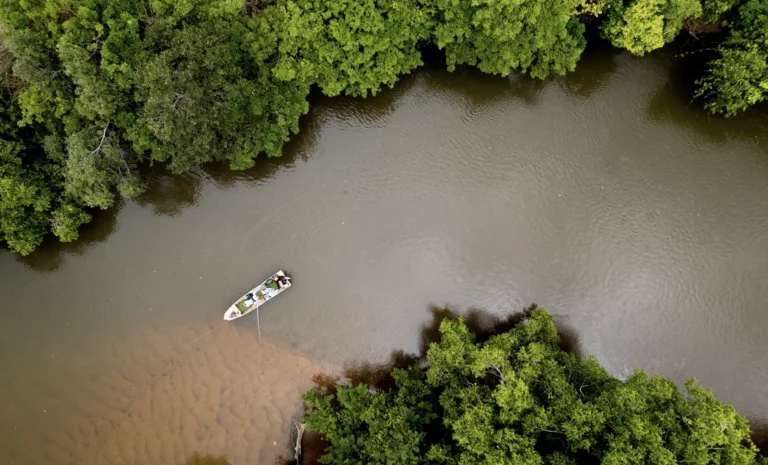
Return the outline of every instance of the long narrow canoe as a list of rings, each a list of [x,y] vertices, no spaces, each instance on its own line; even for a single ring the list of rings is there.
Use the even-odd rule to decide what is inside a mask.
[[[280,270],[269,278],[251,290],[240,298],[228,308],[224,315],[224,320],[230,321],[246,315],[281,293],[291,287],[291,278],[286,276],[284,272]]]

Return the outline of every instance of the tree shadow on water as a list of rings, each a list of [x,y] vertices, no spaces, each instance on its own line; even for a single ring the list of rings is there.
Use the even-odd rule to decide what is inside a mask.
[[[282,155],[278,157],[269,157],[264,154],[259,155],[255,160],[254,166],[245,170],[232,170],[226,163],[213,163],[205,165],[202,170],[207,178],[213,181],[218,189],[227,189],[241,185],[258,185],[267,182],[283,171],[292,171],[299,162],[307,162],[316,151],[316,147],[322,127],[322,123],[317,116],[317,109],[310,107],[309,114],[303,116],[300,121],[298,133],[291,136],[288,142],[283,146]]]
[[[394,114],[403,98],[411,93],[412,89],[417,86],[422,73],[415,70],[413,73],[401,75],[392,87],[382,85],[375,95],[369,95],[365,97],[358,97],[343,94],[331,97],[323,94],[319,88],[313,88],[309,98],[313,123],[317,125],[322,125],[328,122],[345,122],[354,121],[367,128],[379,127],[387,123]]]
[[[461,317],[478,342],[484,342],[495,335],[503,333],[526,321],[538,306],[532,303],[529,307],[503,317],[475,308],[462,312],[450,306],[432,306],[427,309],[432,318],[420,329],[418,354],[410,354],[400,350],[393,352],[386,363],[373,363],[365,362],[345,367],[343,377],[315,374],[312,378],[313,384],[319,388],[323,388],[334,394],[339,383],[354,386],[364,384],[376,390],[390,390],[396,386],[391,372],[396,368],[404,369],[414,366],[425,366],[427,352],[431,343],[440,341],[439,326],[446,319],[455,320]],[[315,464],[324,451],[330,444],[315,432],[307,431],[302,440],[302,464]],[[556,324],[560,338],[560,347],[564,350],[582,357],[577,334],[573,329],[561,323]],[[296,463],[283,460],[283,464]]]
[[[618,68],[617,57],[625,53],[599,37],[589,39],[588,46],[580,58],[574,71],[556,79],[556,81],[564,92],[572,96],[585,100],[589,99],[598,91],[604,88]]]
[[[752,439],[755,444],[763,456],[768,456],[768,422],[765,418],[761,420],[750,420],[750,424],[752,432]]]
[[[164,166],[157,165],[146,170],[145,177],[148,185],[146,191],[135,199],[137,203],[143,207],[150,207],[157,216],[176,216],[186,208],[197,204],[204,175],[200,169],[194,169],[184,174],[174,174],[168,171]]]
[[[182,174],[170,173],[162,163],[146,169],[144,174],[148,184],[147,190],[135,200],[140,205],[151,209],[158,216],[177,216],[187,208],[195,206],[199,202],[206,182],[212,181],[217,188],[226,190],[241,185],[258,185],[271,179],[280,171],[293,169],[299,160],[306,162],[314,151],[319,131],[317,119],[310,109],[310,114],[301,117],[299,133],[291,136],[290,140],[284,145],[281,157],[271,157],[261,154],[254,160],[254,166],[245,170],[232,170],[226,162],[212,162]]]
[[[660,52],[669,62],[667,80],[654,94],[649,100],[646,110],[646,118],[652,121],[674,125],[693,132],[700,138],[714,144],[723,144],[733,140],[752,140],[765,145],[764,135],[768,127],[768,105],[764,104],[756,105],[745,112],[728,118],[710,113],[704,108],[704,101],[695,97],[696,87],[695,81],[703,75],[709,59],[714,57],[701,54],[687,52],[684,44],[676,44]]]
[[[395,387],[391,371],[396,368],[402,369],[426,363],[427,350],[431,344],[440,341],[440,325],[445,319],[454,320],[462,318],[467,327],[475,336],[476,342],[484,342],[495,335],[503,333],[526,321],[538,306],[532,304],[520,311],[501,317],[481,309],[471,308],[464,313],[450,306],[432,306],[427,309],[432,318],[420,329],[418,354],[412,354],[399,350],[393,352],[386,363],[376,363],[364,362],[345,366],[343,377],[344,382],[352,385],[365,384],[379,390],[386,390]],[[574,330],[561,322],[556,323],[560,340],[560,348],[583,358],[577,334]],[[323,387],[332,392],[341,378],[319,374],[312,377],[316,387]]]
[[[123,205],[123,201],[119,201],[107,210],[97,210],[92,212],[93,220],[89,223],[83,225],[79,231],[79,238],[72,242],[63,243],[51,235],[47,236],[43,242],[34,252],[27,256],[16,255],[16,260],[29,269],[38,272],[52,272],[58,270],[69,256],[81,256],[93,245],[105,242],[117,229],[117,216]]]
[[[447,96],[453,101],[465,100],[473,107],[480,109],[487,107],[504,105],[504,102],[512,102],[521,103],[526,107],[535,106],[539,101],[540,95],[547,85],[548,81],[532,78],[518,72],[512,72],[509,76],[503,77],[497,75],[487,74],[474,67],[466,66],[459,66],[453,73],[443,69],[436,69],[430,70],[428,76],[429,88]]]
[[[185,465],[232,465],[224,456],[202,455],[196,453],[185,462]]]

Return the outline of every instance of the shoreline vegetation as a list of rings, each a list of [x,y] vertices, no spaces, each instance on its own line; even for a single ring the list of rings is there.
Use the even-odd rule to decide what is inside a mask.
[[[393,355],[393,368],[381,371],[366,367],[342,380],[315,376],[316,387],[301,396],[306,405],[305,420],[307,433],[316,435],[301,463],[430,464],[536,464],[549,465],[653,463],[658,464],[694,463],[699,464],[768,465],[752,441],[749,421],[692,379],[681,389],[669,379],[636,370],[623,381],[610,375],[593,356],[584,358],[560,335],[548,310],[534,306],[484,331],[473,321],[435,312],[440,332],[429,334],[420,356],[411,358],[401,353]]]
[[[30,253],[51,233],[64,242],[77,240],[79,227],[123,197],[135,197],[146,189],[145,168],[159,163],[175,174],[214,161],[227,163],[232,170],[249,169],[258,155],[279,156],[290,135],[298,131],[299,118],[309,111],[309,89],[317,88],[326,95],[369,96],[422,65],[422,50],[435,46],[442,51],[448,70],[471,65],[486,73],[504,76],[519,72],[539,80],[573,71],[587,45],[587,32],[636,55],[644,55],[684,35],[692,37],[709,59],[699,74],[695,96],[709,111],[729,117],[765,99],[768,90],[768,0],[485,0],[481,2],[437,0],[10,0],[0,5],[0,243],[23,256]]]

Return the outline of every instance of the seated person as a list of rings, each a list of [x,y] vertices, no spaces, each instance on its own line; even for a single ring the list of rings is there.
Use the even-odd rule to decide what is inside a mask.
[[[245,306],[250,308],[255,302],[255,298],[253,294],[252,293],[248,293],[244,302],[244,304]]]
[[[280,289],[284,288],[286,286],[287,282],[286,277],[284,276],[279,275],[275,275],[274,279],[278,284]]]

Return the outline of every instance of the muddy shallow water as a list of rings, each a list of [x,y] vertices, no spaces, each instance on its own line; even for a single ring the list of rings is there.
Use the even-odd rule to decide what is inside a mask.
[[[25,259],[0,251],[0,448],[4,464],[181,464],[194,453],[223,454],[234,464],[268,463],[288,450],[287,438],[299,393],[309,387],[312,373],[336,370],[339,365],[386,360],[393,350],[417,351],[430,304],[478,308],[502,316],[534,301],[550,309],[561,326],[577,337],[580,352],[596,355],[613,374],[623,376],[637,366],[681,381],[694,376],[755,421],[768,419],[765,304],[768,300],[768,166],[765,117],[755,113],[728,120],[706,117],[676,86],[678,71],[668,53],[637,59],[623,53],[588,53],[573,76],[546,82],[426,68],[372,99],[319,99],[282,159],[261,161],[252,171],[233,173],[214,167],[177,177],[155,173],[149,194],[97,217],[76,244],[49,244]],[[296,286],[261,310],[261,342],[254,317],[222,326],[222,311],[245,290],[281,267],[293,273]]]

